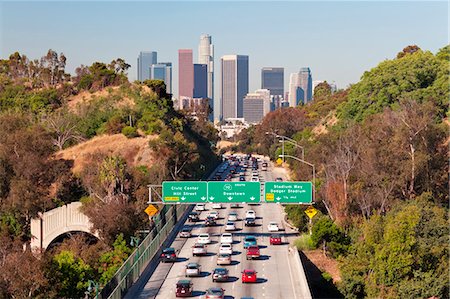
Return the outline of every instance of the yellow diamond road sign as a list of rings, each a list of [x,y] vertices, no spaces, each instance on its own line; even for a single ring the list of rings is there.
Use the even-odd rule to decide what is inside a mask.
[[[318,212],[318,210],[311,206],[309,206],[305,211],[305,212],[310,219],[312,219]]]
[[[276,160],[277,164],[281,165],[283,161],[281,160],[283,159],[279,158]]]
[[[155,215],[158,211],[158,208],[157,207],[153,205],[149,205],[144,211],[150,216],[151,216]]]

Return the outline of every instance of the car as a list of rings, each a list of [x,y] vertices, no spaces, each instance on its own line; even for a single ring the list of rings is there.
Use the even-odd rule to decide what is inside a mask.
[[[197,242],[201,244],[207,244],[211,243],[210,235],[207,233],[200,233],[197,238]]]
[[[229,243],[223,243],[225,244],[221,244],[219,248],[219,254],[222,254],[223,253],[232,255],[233,251],[232,245]]]
[[[268,226],[267,227],[269,232],[275,232],[279,231],[278,223],[276,222],[269,222]]]
[[[240,204],[238,203],[232,203],[230,206],[230,208],[240,208]]]
[[[192,247],[192,252],[193,256],[206,255],[207,253],[207,249],[205,244],[197,243],[195,243]]]
[[[230,265],[231,263],[231,255],[229,254],[223,253],[219,253],[217,259],[217,265]]]
[[[191,228],[187,227],[183,227],[181,231],[180,232],[179,236],[182,238],[190,238],[191,236]]]
[[[229,277],[229,273],[228,269],[224,268],[215,268],[212,275],[212,282],[221,281],[227,281]]]
[[[256,176],[256,178],[259,174],[257,170],[253,170],[252,172],[252,176]]]
[[[280,177],[278,177],[274,180],[277,182],[281,182],[284,180]]]
[[[248,246],[246,250],[246,259],[249,260],[260,257],[260,253],[259,248],[257,245],[250,245],[252,246]]]
[[[213,209],[222,209],[222,204],[220,203],[213,203],[212,206]]]
[[[256,283],[257,281],[257,273],[255,270],[249,269],[244,269],[246,270],[242,271],[242,283]]]
[[[254,218],[246,218],[245,221],[245,226],[255,226],[256,224],[256,222]]]
[[[208,299],[224,299],[224,294],[225,290],[219,287],[213,287],[206,290],[206,294],[205,298]]]
[[[192,296],[193,289],[193,285],[191,281],[189,280],[179,280],[176,284],[176,297],[188,297]]]
[[[195,222],[199,220],[199,214],[197,212],[193,211],[194,212],[190,212],[188,216],[188,221]]]
[[[161,254],[161,261],[162,263],[169,262],[173,262],[177,261],[177,257],[175,249],[170,247],[171,248],[167,248],[163,249],[162,253]]]
[[[246,213],[245,219],[246,218],[251,218],[256,219],[256,214],[254,210],[248,210]]]
[[[236,226],[234,222],[228,221],[225,226],[225,231],[231,231],[236,230]]]
[[[268,165],[268,163],[267,162],[263,162],[262,165],[261,170],[263,171],[267,171]]]
[[[236,212],[235,211],[231,211],[228,216],[228,221],[236,221],[238,220],[238,216]]]
[[[281,239],[281,235],[276,234],[272,234],[270,237],[270,245],[281,245],[282,243]]]
[[[259,180],[259,178],[257,177],[252,177],[251,180],[251,182],[258,182]]]
[[[216,221],[215,219],[211,217],[207,217],[205,220],[205,226],[214,226],[216,225]]]
[[[201,268],[200,264],[196,263],[192,262],[194,263],[189,263],[186,265],[185,274],[186,277],[199,276],[201,275]]]
[[[225,244],[232,244],[233,242],[233,238],[231,233],[224,233],[221,235],[220,242],[220,243]]]
[[[246,181],[245,176],[240,176],[239,179],[239,181]]]
[[[204,203],[198,203],[197,205],[196,203],[195,210],[198,211],[204,211],[206,210],[205,205]]]
[[[244,239],[243,243],[244,249],[248,248],[250,246],[256,246],[257,244],[257,240],[255,236],[245,236]]]
[[[216,211],[211,211],[208,216],[209,217],[213,217],[211,218],[218,219],[219,217],[219,213]]]

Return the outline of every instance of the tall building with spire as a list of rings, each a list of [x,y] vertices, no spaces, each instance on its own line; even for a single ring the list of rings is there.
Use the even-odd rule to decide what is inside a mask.
[[[200,36],[200,41],[198,49],[198,63],[207,65],[207,97],[209,98],[210,106],[213,111],[212,115],[210,117],[210,121],[217,120],[218,122],[220,113],[219,109],[220,103],[214,100],[214,46],[212,43],[212,38],[209,34],[204,34]]]

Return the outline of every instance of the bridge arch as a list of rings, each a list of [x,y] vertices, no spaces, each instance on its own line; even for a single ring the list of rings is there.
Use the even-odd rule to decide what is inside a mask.
[[[57,238],[62,235],[72,232],[85,232],[99,238],[98,232],[92,229],[92,224],[87,216],[80,211],[81,202],[74,202],[51,210],[44,213],[38,218],[32,219],[31,224],[31,233],[32,237],[31,244],[31,248],[35,249],[44,250]]]

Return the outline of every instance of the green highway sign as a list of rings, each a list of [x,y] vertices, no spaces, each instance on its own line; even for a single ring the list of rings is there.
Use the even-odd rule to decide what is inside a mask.
[[[208,181],[208,202],[233,203],[245,203],[260,202],[260,182],[230,182],[212,181]]]
[[[201,181],[166,181],[162,183],[162,199],[164,203],[185,203],[189,204],[194,203],[207,202],[207,182]]]
[[[298,203],[308,204],[312,203],[312,182],[265,182],[264,198],[265,202],[268,203],[299,204]]]

